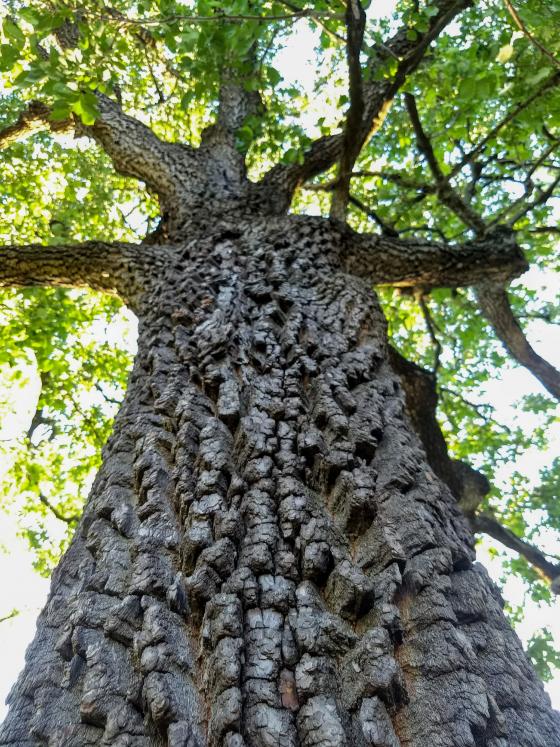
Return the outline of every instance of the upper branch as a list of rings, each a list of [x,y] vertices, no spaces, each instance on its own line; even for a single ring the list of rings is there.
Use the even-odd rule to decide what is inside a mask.
[[[481,283],[476,289],[478,303],[483,313],[508,351],[518,362],[526,367],[543,385],[553,396],[560,400],[560,373],[557,369],[536,353],[526,338],[511,308],[507,294],[504,288],[490,283]]]
[[[366,16],[359,0],[347,0],[346,20],[347,30],[347,56],[349,77],[350,106],[347,114],[343,137],[342,152],[340,160],[337,185],[333,193],[331,208],[331,217],[345,221],[349,195],[351,176],[354,165],[361,149],[361,140],[360,135],[364,113],[364,104],[362,70],[360,60],[360,56],[363,40]]]
[[[472,149],[467,152],[459,162],[455,164],[446,177],[448,181],[458,174],[482,152],[486,146],[498,133],[518,116],[522,112],[542,96],[555,88],[560,82],[560,71],[556,71],[542,82],[531,94],[528,98],[517,104],[510,110],[506,114]]]
[[[439,0],[436,4],[438,11],[430,19],[427,31],[411,33],[412,29],[403,26],[392,38],[377,46],[376,52],[368,66],[368,75],[370,82],[363,86],[363,111],[360,127],[354,131],[355,141],[353,146],[359,154],[362,147],[382,123],[392,100],[407,78],[420,64],[430,44],[459,13],[471,5],[472,0]],[[340,159],[344,146],[344,136],[339,134],[317,139],[312,143],[301,164],[275,166],[264,176],[263,183],[272,185],[289,193],[290,199],[294,190],[302,183],[332,166]],[[376,75],[391,57],[398,60],[397,70],[392,77],[376,79]]]
[[[546,555],[533,545],[520,538],[510,530],[499,523],[491,513],[481,512],[470,518],[471,529],[475,532],[482,532],[494,538],[507,547],[513,550],[523,557],[551,584],[551,588],[554,593],[560,593],[560,563],[554,563],[547,559]]]
[[[350,233],[344,247],[344,256],[347,271],[370,280],[373,284],[384,284],[405,287],[454,287],[475,285],[490,279],[496,282],[505,282],[525,272],[528,266],[512,232],[498,229],[475,240],[457,246],[384,236]]]
[[[531,372],[553,396],[560,400],[560,372],[535,352],[526,338],[511,308],[507,294],[503,286],[503,280],[488,276],[480,278],[476,291],[477,299],[481,310],[512,357]],[[432,144],[421,123],[415,100],[410,94],[406,94],[406,104],[415,133],[419,150],[425,157],[435,182],[436,194],[441,201],[481,237],[488,236],[489,227],[481,217],[458,193],[451,185],[445,176],[437,159]],[[546,199],[551,196],[555,187],[560,179],[559,175],[543,193]],[[495,225],[496,218],[489,226]],[[556,141],[550,147],[556,147]]]
[[[98,107],[100,114],[92,126],[77,125],[77,133],[92,137],[110,157],[117,171],[122,174],[144,181],[149,188],[164,198],[175,194],[184,176],[185,163],[192,155],[192,149],[186,146],[161,141],[150,128],[135,118],[125,114],[119,104],[106,96],[98,94]]]
[[[118,242],[110,243],[91,241],[81,244],[45,245],[36,244],[0,247],[0,286],[24,287],[41,286],[89,287],[96,290],[117,294],[133,307],[142,290],[145,273],[144,262],[146,255],[154,253],[154,248]]]
[[[437,158],[430,139],[422,125],[414,96],[409,93],[405,93],[405,102],[411,123],[415,133],[418,149],[425,159],[434,178],[436,194],[443,204],[453,211],[465,224],[480,234],[485,232],[486,226],[483,220],[472,208],[451,186],[444,174]]]
[[[60,122],[51,119],[51,112],[48,106],[39,102],[32,102],[14,124],[0,130],[0,149],[42,130],[57,132],[74,130],[76,136],[88,136],[95,140],[110,157],[116,170],[121,174],[141,180],[166,203],[173,202],[184,187],[183,183],[193,169],[194,150],[188,146],[165,142],[159,139],[151,129],[137,119],[126,114],[117,102],[101,94],[97,94],[98,116],[92,125],[83,125],[77,118],[64,120]]]

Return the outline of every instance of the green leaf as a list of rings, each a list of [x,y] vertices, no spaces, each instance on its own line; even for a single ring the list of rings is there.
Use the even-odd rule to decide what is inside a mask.
[[[3,22],[2,27],[3,32],[6,37],[16,48],[21,50],[25,45],[25,35],[19,27],[10,17],[6,17]]]

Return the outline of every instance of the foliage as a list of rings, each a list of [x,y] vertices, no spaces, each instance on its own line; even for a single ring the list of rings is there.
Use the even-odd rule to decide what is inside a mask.
[[[531,637],[527,647],[527,652],[535,664],[537,672],[543,681],[548,682],[553,678],[552,669],[560,667],[560,656],[554,648],[553,643],[552,636],[549,630],[546,628]]]
[[[4,90],[0,116],[5,123],[16,120],[23,100],[40,99],[51,105],[58,120],[74,114],[87,126],[97,116],[95,90],[122,98],[123,105],[152,126],[161,137],[198,143],[202,128],[215,117],[220,76],[224,67],[248,89],[260,91],[261,111],[246,120],[236,135],[254,178],[274,161],[298,162],[311,138],[336,132],[348,103],[344,42],[344,3],[307,3],[308,18],[294,13],[295,4],[273,0],[189,0],[118,0],[86,3],[9,0],[3,10],[0,61]],[[559,264],[554,240],[559,204],[554,191],[560,172],[558,156],[560,95],[554,58],[560,58],[560,4],[522,0],[515,6],[526,27],[520,31],[505,6],[496,1],[477,2],[448,27],[401,90],[413,94],[443,173],[487,222],[512,222],[534,270],[510,289],[513,308],[530,335],[558,323],[558,286],[542,287]],[[77,515],[126,381],[131,351],[119,342],[96,342],[122,315],[116,300],[73,291],[41,290],[1,293],[0,371],[6,388],[26,385],[26,376],[41,384],[36,409],[15,440],[1,444],[9,462],[5,486],[42,573],[49,573],[74,523],[57,530],[52,509],[67,518]],[[494,403],[495,381],[512,379],[511,362],[479,312],[471,290],[420,289],[410,296],[386,287],[380,291],[393,343],[409,358],[437,372],[440,419],[452,454],[481,468],[495,486],[483,506],[519,535],[536,542],[545,530],[552,547],[560,532],[558,496],[560,457],[539,474],[525,477],[515,464],[528,449],[548,451],[559,409],[536,382],[523,379],[509,409]],[[42,134],[5,150],[4,180],[1,191],[3,241],[16,243],[108,238],[138,239],[150,229],[158,209],[137,184],[115,174],[104,155],[85,141]],[[472,237],[472,229],[443,203],[425,159],[417,146],[403,97],[398,95],[385,122],[361,153],[352,182],[351,224],[359,230],[390,230],[453,242]],[[362,59],[374,56],[379,42],[405,23],[411,38],[424,30],[435,10],[432,4],[402,0],[383,14],[374,3],[369,9]],[[293,210],[328,214],[328,174],[297,194]],[[551,595],[525,560],[504,560],[506,573],[518,575],[532,596],[547,605]],[[547,630],[533,637],[528,648],[544,679],[559,662]],[[392,76],[396,62],[390,58],[377,76]],[[289,55],[305,55],[305,65],[290,66]],[[542,88],[527,107],[522,104]],[[530,38],[545,46],[548,56]]]

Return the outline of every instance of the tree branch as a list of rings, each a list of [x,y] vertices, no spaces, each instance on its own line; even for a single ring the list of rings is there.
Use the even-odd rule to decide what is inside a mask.
[[[393,285],[399,287],[454,287],[476,285],[491,278],[494,282],[504,283],[526,271],[528,266],[512,232],[498,229],[478,239],[456,246],[381,236],[348,232],[343,251],[347,271],[366,278],[375,284]]]
[[[125,113],[117,102],[104,95],[97,94],[98,106],[100,115],[91,126],[77,125],[77,133],[91,137],[101,146],[111,159],[117,171],[121,174],[141,180],[167,202],[173,200],[181,189],[185,171],[193,167],[195,158],[194,149],[187,146],[164,142],[146,125]]]
[[[90,241],[80,244],[69,244],[45,246],[38,244],[0,247],[0,286],[28,287],[41,285],[54,286],[86,287],[119,295],[128,303],[133,303],[142,289],[142,261],[148,253],[153,254],[154,249],[142,245]]]
[[[38,496],[41,503],[46,506],[51,513],[59,520],[71,525],[75,524],[79,520],[80,516],[79,514],[72,515],[68,516],[64,514],[54,505],[50,502],[48,498],[41,493],[39,493]]]
[[[553,396],[560,400],[560,372],[535,352],[527,340],[519,324],[512,311],[506,292],[503,287],[486,282],[480,284],[476,290],[478,302],[482,311],[493,327],[497,335],[511,355],[531,372]]]
[[[560,400],[560,372],[535,352],[529,343],[511,309],[503,281],[497,282],[488,278],[481,278],[480,284],[476,289],[477,299],[481,310],[512,357],[529,370],[553,396]],[[489,230],[485,222],[460,196],[450,185],[438,162],[429,138],[423,129],[414,98],[409,94],[405,94],[407,107],[416,136],[419,149],[425,157],[436,182],[437,194],[442,203],[451,209],[465,224],[473,229],[482,238]],[[560,178],[560,174],[543,193],[548,200]],[[508,222],[512,223],[520,217],[518,215]],[[495,225],[493,220],[490,226]],[[542,199],[540,195],[539,204]]]
[[[342,14],[305,8],[289,13],[279,13],[267,15],[249,14],[233,14],[217,13],[213,15],[197,15],[177,14],[138,18],[130,18],[114,8],[106,8],[106,13],[89,13],[93,17],[104,21],[113,22],[120,26],[137,26],[144,27],[165,25],[178,22],[193,25],[218,23],[241,24],[246,22],[273,23],[284,21],[292,21],[307,18],[314,20],[339,20],[343,18]]]
[[[49,107],[38,101],[32,101],[14,123],[5,127],[0,130],[0,150],[7,148],[14,143],[22,140],[46,129],[52,132],[66,132],[72,129],[74,124],[70,118],[62,121],[56,121],[51,119],[51,111]]]
[[[440,365],[440,359],[442,350],[442,346],[437,334],[436,324],[433,319],[428,305],[426,301],[426,296],[422,288],[416,295],[417,301],[420,307],[428,333],[432,343],[434,351],[433,375],[436,376]]]
[[[465,491],[467,469],[471,469],[474,475],[478,475],[480,485],[474,505],[471,499],[468,505],[473,512],[490,488],[485,477],[466,465],[463,471],[456,466],[460,463],[450,458],[445,440],[436,417],[438,398],[435,375],[402,356],[395,348],[389,346],[389,360],[392,368],[399,377],[405,394],[406,411],[411,422],[424,447],[428,461],[435,473],[447,484],[459,503]]]
[[[436,184],[436,193],[441,202],[451,209],[466,225],[472,228],[478,233],[483,233],[486,228],[484,221],[460,196],[451,186],[444,174],[435,153],[430,139],[424,130],[422,125],[414,96],[409,93],[405,93],[405,104],[415,133],[418,149],[425,158]]]
[[[364,86],[364,110],[360,130],[357,134],[356,148],[358,153],[383,122],[392,100],[407,78],[420,64],[430,44],[459,13],[471,5],[472,0],[439,0],[436,4],[438,12],[430,18],[428,29],[424,32],[411,33],[411,28],[404,26],[392,38],[377,46],[376,53],[368,66],[368,76],[371,82]],[[313,142],[304,157],[303,163],[286,166],[281,164],[274,167],[264,176],[262,183],[286,192],[288,202],[298,186],[334,165],[341,156],[344,145],[344,135],[337,134],[320,138]],[[392,77],[376,79],[376,75],[391,58],[399,60],[396,71]]]
[[[331,205],[331,217],[345,222],[349,197],[350,181],[353,168],[362,146],[360,134],[365,109],[361,62],[360,58],[365,28],[366,16],[359,0],[347,0],[346,13],[347,38],[346,47],[349,76],[349,83],[350,105],[347,113],[343,136],[342,151],[339,166],[337,183],[333,193]]]
[[[525,558],[551,585],[552,590],[556,593],[560,593],[560,564],[555,564],[549,561],[543,553],[534,546],[518,537],[510,530],[502,525],[490,513],[482,512],[469,519],[473,531],[487,534]]]
[[[373,220],[381,229],[383,235],[390,237],[399,237],[399,232],[394,227],[383,220],[376,211],[368,207],[353,195],[349,195],[349,202]]]
[[[105,95],[97,94],[97,107],[100,114],[92,125],[83,125],[77,118],[56,122],[52,120],[50,108],[39,102],[32,102],[15,123],[0,131],[0,149],[40,131],[62,132],[74,129],[76,136],[87,136],[93,138],[108,155],[119,173],[141,180],[163,200],[164,204],[173,202],[184,186],[184,171],[194,171],[195,151],[187,146],[164,142],[159,139],[151,129],[138,120],[124,113],[119,104]]]
[[[1,617],[0,618],[0,623],[6,622],[7,621],[19,615],[20,613],[18,609],[14,608],[9,612],[9,613]]]
[[[483,138],[468,152],[463,157],[451,170],[446,177],[448,181],[455,176],[478,155],[482,152],[487,143],[495,137],[499,131],[517,117],[520,113],[526,109],[536,100],[541,96],[556,86],[560,81],[560,70],[549,76],[526,100],[521,102],[515,106],[489,131],[487,135]]]
[[[512,18],[519,29],[532,44],[558,68],[560,68],[560,61],[529,31],[517,11],[509,0],[504,0],[505,5]]]

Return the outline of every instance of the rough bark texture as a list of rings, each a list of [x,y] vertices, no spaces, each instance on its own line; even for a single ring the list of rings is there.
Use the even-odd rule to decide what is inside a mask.
[[[289,217],[217,222],[192,241],[153,248],[153,272],[128,296],[140,319],[139,348],[127,394],[73,543],[53,577],[51,594],[28,653],[26,669],[10,695],[11,710],[0,734],[0,745],[64,745],[281,747],[559,747],[560,722],[502,612],[500,596],[484,570],[474,563],[471,534],[447,487],[435,476],[405,415],[403,393],[388,363],[385,322],[367,281],[350,274],[342,236],[325,220]]]

